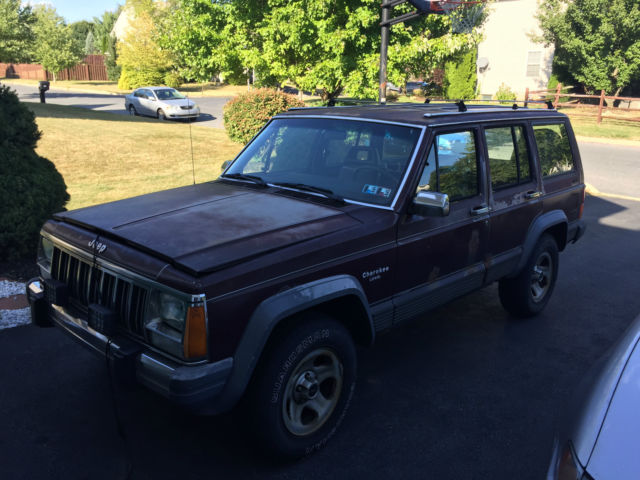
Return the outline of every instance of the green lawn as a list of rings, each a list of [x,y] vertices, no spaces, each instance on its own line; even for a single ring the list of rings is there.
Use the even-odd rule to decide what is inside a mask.
[[[72,209],[193,183],[190,133],[190,125],[186,123],[163,122],[153,119],[147,119],[94,111],[82,108],[49,104],[25,103],[35,114],[42,136],[36,152],[52,161],[63,176],[71,198],[66,208]],[[234,158],[243,146],[231,142],[223,130],[191,125],[195,179],[199,183],[217,178],[223,161]]]

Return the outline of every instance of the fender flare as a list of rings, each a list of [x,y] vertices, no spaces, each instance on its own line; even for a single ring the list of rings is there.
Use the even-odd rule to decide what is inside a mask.
[[[523,251],[517,266],[514,271],[509,277],[515,277],[524,267],[526,263],[543,233],[552,227],[562,224],[568,225],[568,220],[565,213],[561,210],[552,210],[536,218],[530,226],[523,246]],[[561,251],[565,245],[557,245]]]
[[[233,367],[219,400],[216,411],[226,411],[232,408],[242,396],[272,332],[281,321],[297,313],[328,301],[347,296],[357,296],[366,312],[370,333],[370,343],[374,342],[375,330],[367,298],[360,284],[355,277],[348,275],[337,275],[301,285],[279,293],[262,301],[255,310],[250,319],[233,357]]]

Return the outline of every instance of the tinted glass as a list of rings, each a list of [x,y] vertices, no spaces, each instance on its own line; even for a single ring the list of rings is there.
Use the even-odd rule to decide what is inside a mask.
[[[531,180],[528,151],[524,135],[524,131],[523,127],[518,126],[516,127],[507,127],[489,128],[485,129],[485,135],[490,166],[492,189],[497,189],[530,181]]]
[[[572,171],[573,167],[573,159],[569,142],[565,126],[562,124],[550,124],[548,125],[534,125],[533,128],[539,154],[542,174],[544,176],[556,175]]]
[[[504,186],[513,185],[518,183],[518,171],[516,151],[513,141],[512,127],[499,127],[485,130],[485,134],[487,145],[488,156],[490,165],[491,181],[492,187],[496,189]]]
[[[473,196],[478,194],[477,167],[475,139],[473,133],[469,131],[438,135],[437,140],[438,186],[440,192],[448,194],[452,201]]]
[[[418,191],[430,190],[448,194],[451,201],[459,200],[479,194],[475,138],[472,131],[464,131],[437,135],[430,149],[425,166],[418,185]]]
[[[370,122],[320,118],[282,118],[273,120],[240,155],[227,172],[257,175],[269,183],[298,183],[330,190],[334,193],[345,198],[371,204],[390,205],[397,193],[421,133],[421,128],[409,127]]]

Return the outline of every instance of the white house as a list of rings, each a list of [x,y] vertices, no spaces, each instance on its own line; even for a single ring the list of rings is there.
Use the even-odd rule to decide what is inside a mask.
[[[536,17],[538,6],[537,0],[497,0],[488,6],[490,13],[483,28],[484,38],[478,49],[478,92],[481,99],[491,99],[503,83],[522,98],[526,89],[535,90],[546,89],[549,80],[554,51],[553,46],[547,47],[532,40],[531,35],[541,34]]]

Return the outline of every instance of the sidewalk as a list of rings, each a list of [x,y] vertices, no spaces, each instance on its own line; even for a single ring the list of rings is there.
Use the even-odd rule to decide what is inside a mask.
[[[0,277],[0,330],[14,327],[31,323],[30,311],[25,292],[25,284],[13,281]]]

